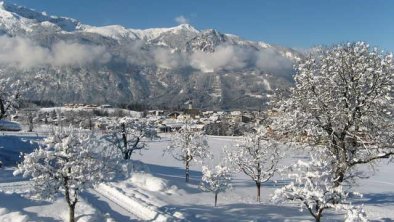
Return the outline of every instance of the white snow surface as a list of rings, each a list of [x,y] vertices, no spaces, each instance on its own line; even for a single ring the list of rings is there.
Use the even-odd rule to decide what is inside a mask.
[[[256,190],[254,182],[241,173],[233,174],[232,189],[218,195],[218,207],[213,207],[215,197],[209,192],[202,192],[199,188],[201,177],[201,165],[194,162],[191,166],[191,172],[190,183],[185,183],[183,162],[174,160],[171,155],[163,154],[164,149],[170,144],[169,134],[162,134],[160,141],[147,141],[149,150],[143,150],[141,156],[137,153],[133,156],[135,172],[128,177],[106,184],[102,184],[89,192],[85,192],[82,196],[83,200],[77,204],[77,215],[78,221],[131,221],[135,220],[152,221],[293,221],[314,221],[307,211],[300,212],[298,206],[289,204],[277,205],[271,202],[271,196],[275,189],[289,183],[280,177],[274,177],[277,183],[271,182],[262,185],[262,203],[255,202]],[[53,203],[42,201],[34,201],[27,198],[22,195],[28,187],[28,183],[24,178],[12,176],[13,165],[0,168],[0,221],[64,221],[67,216],[67,206],[62,196]],[[394,221],[394,179],[392,175],[394,165],[384,161],[379,164],[379,170],[368,179],[361,180],[353,189],[363,194],[363,199],[355,199],[354,204],[359,205],[364,204],[368,218],[374,221]],[[224,156],[223,149],[230,149],[237,141],[238,137],[227,137],[209,136],[208,141],[214,157],[205,164],[218,164]],[[13,139],[19,141],[18,137],[26,139],[21,131],[12,136],[8,136],[6,140],[1,140],[0,150],[10,150],[13,145],[21,142],[9,142]],[[343,216],[334,211],[327,211],[322,221],[343,221]],[[289,164],[305,157],[303,153],[298,154],[293,152],[284,163]],[[29,152],[29,148],[25,145],[22,152]]]

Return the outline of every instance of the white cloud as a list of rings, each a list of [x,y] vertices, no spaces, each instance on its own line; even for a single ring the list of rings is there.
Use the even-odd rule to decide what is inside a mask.
[[[76,43],[70,43],[63,41],[56,42],[48,48],[43,47],[28,39],[19,37],[13,37],[0,36],[0,64],[13,66],[19,68],[25,69],[42,66],[43,65],[66,66],[83,65],[97,62],[102,63],[108,62],[111,56],[106,51],[104,47],[98,46],[87,45]]]
[[[292,62],[288,59],[272,49],[268,48],[260,51],[257,54],[256,63],[256,67],[264,71],[269,72],[275,72],[273,71],[292,69]]]
[[[188,61],[187,62],[187,57],[185,54],[177,52],[171,52],[170,50],[162,48],[161,48],[154,50],[154,58],[156,65],[162,68],[167,68],[167,69],[183,67],[187,65]]]
[[[209,53],[197,51],[192,54],[190,58],[190,64],[195,68],[199,69],[204,72],[213,72],[222,69],[239,69],[245,67],[248,63],[251,58],[251,53],[247,50],[232,46],[226,45],[218,46],[213,53]]]
[[[176,16],[175,21],[179,24],[189,24],[189,18],[188,20],[185,16],[181,15],[177,17]]]

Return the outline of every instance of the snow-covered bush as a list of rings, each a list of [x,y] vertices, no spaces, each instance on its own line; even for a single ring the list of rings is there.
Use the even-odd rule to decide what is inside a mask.
[[[105,144],[95,136],[72,128],[62,129],[58,128],[54,130],[53,134],[46,138],[41,146],[29,154],[25,154],[23,161],[18,167],[14,174],[18,174],[22,173],[24,177],[30,177],[33,184],[33,188],[31,194],[31,198],[52,200],[60,193],[64,194],[67,203],[69,207],[69,221],[75,221],[74,213],[79,193],[88,188],[90,188],[99,183],[110,180],[114,175],[117,161],[114,157],[113,151]]]
[[[343,185],[336,186],[334,182],[336,179],[332,163],[332,157],[326,153],[312,154],[310,161],[304,161],[300,160],[288,169],[288,177],[294,181],[274,192],[273,200],[277,202],[289,201],[299,203],[301,209],[306,208],[316,221],[320,221],[324,210],[329,209],[333,209],[347,212],[346,221],[366,221],[366,217],[361,208],[352,206],[348,199],[349,192],[345,191]]]
[[[220,192],[224,192],[231,187],[231,176],[230,169],[227,167],[222,165],[218,165],[211,169],[206,166],[202,166],[202,174],[201,184],[200,186],[201,190],[214,193],[215,197],[214,207],[215,206],[216,208],[217,204],[217,199],[218,195]]]
[[[335,156],[336,165],[334,163],[336,177],[335,184],[339,185],[344,181],[355,176],[351,173],[359,164],[369,164],[376,160],[394,155],[394,126],[393,97],[394,71],[393,54],[387,54],[362,42],[357,42],[338,45],[324,49],[308,57],[298,64],[295,77],[295,87],[291,90],[290,97],[279,101],[279,113],[283,114],[283,118],[278,118],[279,122],[275,130],[283,132],[283,136],[291,138],[298,138],[302,141],[317,145],[321,145]]]
[[[5,117],[16,108],[18,107],[20,100],[22,96],[22,92],[26,89],[23,89],[23,83],[22,85],[20,81],[13,82],[12,83],[10,79],[0,79],[0,119],[2,119]]]
[[[125,160],[130,159],[134,151],[141,150],[146,148],[146,143],[142,140],[147,138],[151,139],[158,138],[157,133],[152,123],[144,119],[136,119],[127,117],[123,117],[120,121],[113,122],[108,126],[109,134],[105,135],[104,138],[116,147],[122,154]]]
[[[268,138],[267,133],[265,129],[261,129],[254,133],[247,133],[239,142],[235,148],[235,150],[230,151],[226,151],[226,162],[231,165],[235,167],[235,169],[242,172],[251,178],[255,182],[257,190],[257,201],[260,201],[261,184],[266,182],[271,179],[277,170],[279,160],[283,156],[280,152],[278,143]]]
[[[189,169],[191,161],[201,161],[211,156],[206,136],[200,131],[195,131],[189,124],[185,124],[178,132],[174,133],[171,139],[171,144],[167,147],[165,151],[171,154],[176,160],[183,161],[185,165],[185,178],[186,182],[189,182]]]

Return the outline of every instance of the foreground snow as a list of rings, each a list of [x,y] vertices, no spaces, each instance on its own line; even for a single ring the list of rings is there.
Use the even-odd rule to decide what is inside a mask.
[[[298,207],[294,205],[276,205],[271,202],[271,196],[276,188],[283,186],[287,182],[276,176],[277,183],[270,182],[262,185],[262,203],[256,203],[256,190],[254,182],[246,176],[239,174],[234,175],[232,189],[218,195],[218,207],[213,207],[214,201],[214,194],[202,192],[199,188],[201,176],[201,166],[197,164],[191,165],[191,175],[189,184],[185,183],[183,163],[175,160],[169,155],[163,155],[164,150],[169,144],[169,139],[167,135],[162,135],[162,140],[148,142],[149,149],[141,151],[143,155],[134,154],[134,172],[127,178],[99,186],[95,189],[83,194],[83,201],[77,204],[77,213],[78,221],[129,221],[136,220],[167,221],[312,221],[312,217],[306,212],[300,212]],[[66,204],[61,197],[53,203],[32,201],[20,195],[27,190],[28,183],[21,178],[12,176],[12,167],[7,167],[0,170],[0,221],[63,221],[67,216],[67,209]],[[394,179],[392,175],[394,165],[382,162],[376,174],[367,179],[361,180],[354,190],[364,194],[363,198],[355,202],[355,204],[364,204],[369,219],[377,221],[394,221]],[[223,158],[222,149],[225,145],[230,147],[236,138],[224,137],[209,137],[208,141],[215,158],[210,164],[217,164],[219,159]],[[7,154],[14,153],[4,141],[8,141],[8,145],[21,144],[25,143],[14,141],[22,138],[25,142],[26,136],[15,136],[12,143],[10,137],[1,141],[0,151]],[[331,211],[324,216],[323,221],[341,221],[343,216]],[[303,156],[294,154],[291,158],[287,158],[286,163],[292,162]],[[22,150],[26,152],[30,148],[26,145]]]

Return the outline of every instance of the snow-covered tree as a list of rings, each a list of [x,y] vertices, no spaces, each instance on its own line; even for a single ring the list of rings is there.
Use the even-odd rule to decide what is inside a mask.
[[[95,136],[72,128],[65,129],[55,129],[52,135],[46,138],[41,146],[29,154],[25,154],[23,161],[18,167],[14,174],[18,174],[22,173],[24,177],[30,177],[33,183],[32,198],[53,200],[60,193],[64,194],[65,199],[69,207],[69,221],[74,222],[75,218],[74,214],[76,205],[78,201],[79,193],[88,188],[92,188],[96,184],[109,180],[113,177],[116,161],[114,158],[113,149],[111,149]]]
[[[331,161],[335,158],[326,153],[316,153],[311,155],[310,161],[304,161],[300,160],[288,169],[288,177],[294,181],[274,192],[273,200],[277,202],[289,201],[299,203],[301,209],[306,208],[310,214],[314,217],[317,222],[321,220],[324,210],[331,209],[347,212],[346,221],[366,221],[366,216],[361,207],[355,207],[351,205],[348,200],[348,196],[350,193],[345,191],[343,185],[336,186],[334,182],[336,180],[335,173]]]
[[[18,107],[20,100],[22,96],[22,92],[24,91],[23,86],[20,81],[17,81],[13,82],[9,79],[0,79],[0,119],[2,119],[5,117],[16,108]]]
[[[334,169],[336,177],[335,184],[339,185],[344,181],[353,177],[352,173],[357,166],[361,164],[372,163],[376,160],[394,155],[394,108],[393,93],[394,73],[393,58],[392,54],[386,54],[362,42],[357,42],[338,45],[324,49],[300,62],[297,68],[295,78],[296,83],[289,98],[280,102],[279,111],[285,116],[279,120],[277,131],[284,131],[282,135],[294,138],[300,138],[310,144],[318,145],[325,144],[324,148],[328,150],[335,156]]]
[[[206,137],[202,131],[196,131],[192,128],[190,124],[187,123],[177,132],[173,135],[171,141],[170,145],[166,148],[165,152],[170,153],[176,160],[183,161],[185,165],[185,178],[186,182],[189,182],[189,177],[190,175],[189,168],[192,161],[201,161],[206,158],[210,157],[210,153],[208,143]]]
[[[136,119],[127,117],[123,117],[120,121],[114,122],[108,127],[110,133],[104,136],[104,138],[116,147],[122,153],[124,160],[130,159],[134,151],[141,150],[146,148],[146,143],[142,140],[147,138],[151,139],[158,138],[157,133],[152,123],[144,119]]]
[[[262,129],[254,133],[248,133],[241,139],[233,151],[226,151],[226,159],[228,163],[234,166],[237,170],[241,171],[248,176],[255,182],[257,190],[257,201],[260,201],[261,184],[266,182],[271,179],[277,170],[278,163],[282,155],[280,152],[278,143],[268,138],[266,130]]]
[[[214,205],[216,208],[217,204],[217,199],[218,195],[220,192],[224,192],[231,187],[231,173],[229,168],[225,166],[221,165],[217,165],[212,169],[206,166],[202,166],[202,179],[200,187],[202,191],[208,192],[212,192],[215,196],[215,200]]]

